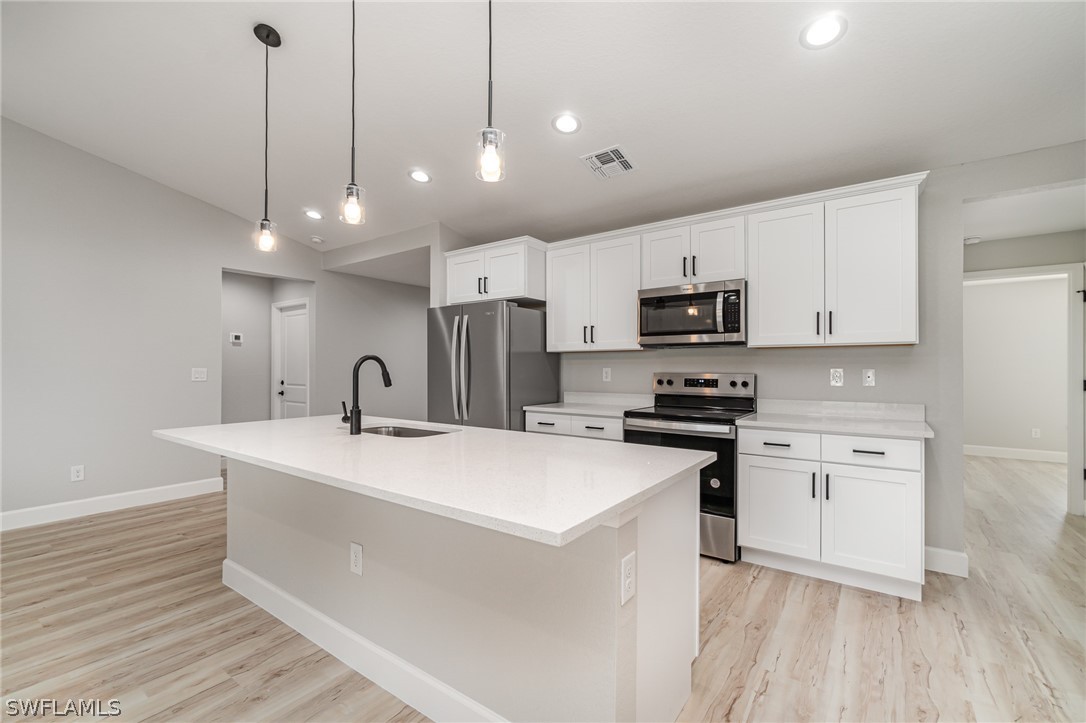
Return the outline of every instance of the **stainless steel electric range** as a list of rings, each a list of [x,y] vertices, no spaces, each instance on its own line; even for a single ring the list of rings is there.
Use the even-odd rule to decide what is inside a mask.
[[[735,562],[740,555],[736,542],[736,493],[737,487],[736,420],[756,412],[756,375],[727,373],[659,373],[653,374],[654,406],[624,412],[624,442],[716,452],[717,460],[701,470],[700,514],[701,555]]]

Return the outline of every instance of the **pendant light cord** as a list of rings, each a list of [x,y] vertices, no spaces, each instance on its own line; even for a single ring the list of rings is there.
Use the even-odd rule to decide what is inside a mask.
[[[355,99],[356,71],[355,49],[356,43],[356,21],[355,17],[356,13],[356,1],[352,0],[352,61],[351,84],[352,88],[351,93],[351,133],[352,137],[351,150],[351,184],[355,184],[355,160],[356,152],[355,107],[356,103]]]
[[[492,0],[488,0],[488,115],[487,128],[493,127],[492,117],[493,105],[493,89],[492,66]]]
[[[268,168],[268,146],[269,124],[269,105],[268,101],[269,89],[269,46],[265,44],[266,57],[265,62],[265,130],[264,159],[265,164],[264,175],[265,184],[264,195],[264,219],[268,220],[268,189],[269,185]]]

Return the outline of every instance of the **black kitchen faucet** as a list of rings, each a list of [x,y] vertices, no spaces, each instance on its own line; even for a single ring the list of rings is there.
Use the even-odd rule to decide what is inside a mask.
[[[373,355],[365,355],[358,359],[354,366],[352,374],[352,407],[348,413],[345,401],[341,403],[344,411],[342,422],[350,424],[350,435],[361,435],[361,410],[359,404],[359,386],[358,382],[360,367],[367,361],[374,361],[380,366],[384,387],[392,387],[392,381],[384,361],[380,357]]]

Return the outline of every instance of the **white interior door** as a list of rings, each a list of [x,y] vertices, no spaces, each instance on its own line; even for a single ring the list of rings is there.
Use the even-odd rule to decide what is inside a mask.
[[[272,386],[272,407],[274,419],[304,417],[309,415],[309,317],[308,304],[305,300],[298,302],[281,302],[273,305]]]

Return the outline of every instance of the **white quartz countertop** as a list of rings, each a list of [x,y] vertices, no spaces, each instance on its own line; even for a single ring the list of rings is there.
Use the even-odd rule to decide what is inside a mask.
[[[523,406],[524,412],[531,412],[555,414],[565,414],[614,418],[623,418],[625,410],[635,408],[628,404],[623,405],[580,402],[568,402]]]
[[[599,444],[597,440],[566,436],[534,434],[363,416],[363,427],[389,425],[446,430],[452,433],[418,438],[403,438],[366,434],[351,436],[338,416],[328,416],[159,430],[152,433],[158,438],[438,515],[555,546],[564,545],[603,523],[616,523],[620,515],[716,458],[713,453],[629,444]]]
[[[789,431],[912,439],[934,438],[934,431],[924,422],[924,405],[867,403],[793,401],[790,400],[759,400],[757,413],[737,420],[737,427],[771,429]]]

